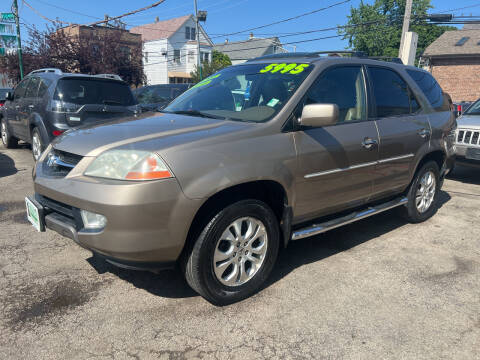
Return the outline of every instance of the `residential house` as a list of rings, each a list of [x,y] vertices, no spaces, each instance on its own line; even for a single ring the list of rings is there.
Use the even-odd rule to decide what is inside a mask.
[[[480,98],[480,27],[474,25],[465,26],[462,30],[447,31],[426,48],[422,56],[423,60],[426,61],[426,67],[437,80],[445,92],[449,93],[454,102],[467,101],[473,101]]]
[[[130,32],[134,33],[141,34],[143,42],[144,71],[149,85],[173,83],[187,83],[191,82],[191,73],[194,69],[197,62],[197,38],[195,22],[192,14],[163,21],[157,20],[153,23],[130,28]],[[200,55],[201,61],[211,61],[212,51],[213,44],[206,33],[200,25]]]
[[[224,43],[214,45],[214,49],[227,55],[228,55],[231,60],[233,65],[243,63],[250,59],[266,55],[278,53],[284,53],[289,51],[284,49],[278,37],[262,38],[254,37],[252,33],[251,33],[248,40],[232,42],[229,42],[227,38]]]

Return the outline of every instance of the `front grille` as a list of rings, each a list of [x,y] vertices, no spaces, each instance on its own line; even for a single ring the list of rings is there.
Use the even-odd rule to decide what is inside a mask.
[[[65,177],[80,161],[83,157],[75,154],[62,151],[53,148],[43,161],[43,170],[46,175],[50,176],[61,177]]]
[[[480,145],[480,130],[460,130],[459,132],[458,130],[457,140],[457,144],[479,145]]]

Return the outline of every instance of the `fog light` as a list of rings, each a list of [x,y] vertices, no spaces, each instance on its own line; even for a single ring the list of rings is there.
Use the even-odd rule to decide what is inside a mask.
[[[87,211],[85,210],[81,210],[81,215],[84,225],[85,229],[102,229],[106,226],[107,220],[105,216]]]

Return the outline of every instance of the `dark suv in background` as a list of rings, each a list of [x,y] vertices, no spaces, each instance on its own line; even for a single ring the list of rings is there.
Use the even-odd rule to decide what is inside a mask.
[[[160,84],[158,85],[145,86],[134,90],[133,92],[139,105],[142,109],[148,111],[156,111],[161,109],[168,105],[170,102],[194,85],[190,84]]]
[[[67,130],[78,126],[135,114],[137,110],[136,101],[129,86],[117,75],[106,74],[92,75],[65,73],[58,69],[39,69],[30,73],[16,87],[13,93],[7,93],[5,105],[0,113],[1,131],[2,142],[6,148],[16,147],[19,139],[31,144],[34,159],[38,160],[43,150],[53,139]]]

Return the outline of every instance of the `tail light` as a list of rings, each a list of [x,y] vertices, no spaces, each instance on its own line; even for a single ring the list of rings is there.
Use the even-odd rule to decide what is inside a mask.
[[[65,131],[63,130],[55,130],[52,132],[54,136],[59,136]]]

